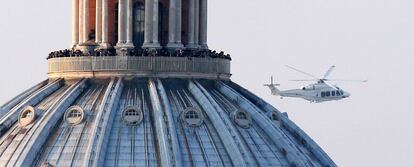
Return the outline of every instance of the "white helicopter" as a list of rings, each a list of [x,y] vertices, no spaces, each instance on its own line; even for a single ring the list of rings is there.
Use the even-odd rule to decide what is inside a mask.
[[[322,78],[315,77],[315,76],[290,66],[285,66],[289,68],[308,76],[314,79],[292,80],[290,81],[316,81],[318,82],[310,85],[301,87],[301,89],[297,89],[282,91],[277,88],[281,84],[274,84],[272,75],[270,84],[266,84],[263,86],[269,87],[271,91],[272,95],[276,95],[281,97],[282,100],[284,96],[285,97],[302,98],[311,102],[318,103],[329,101],[339,100],[350,97],[350,93],[343,90],[337,86],[329,83],[328,81],[335,81],[358,82],[367,82],[367,80],[331,80],[327,78],[331,73],[336,66],[331,66],[328,70],[323,76]]]

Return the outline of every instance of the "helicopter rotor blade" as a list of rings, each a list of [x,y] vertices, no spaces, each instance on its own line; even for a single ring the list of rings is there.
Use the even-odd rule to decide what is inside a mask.
[[[321,80],[319,78],[314,76],[314,75],[307,73],[301,70],[295,68],[288,65],[285,65],[286,67],[298,72],[313,78],[317,80]]]
[[[360,82],[365,83],[369,81],[367,80],[348,80],[334,79],[328,79],[328,81],[343,82]]]
[[[332,65],[324,75],[322,78],[322,79],[326,80],[324,79],[328,79],[326,78],[331,74],[333,70],[336,66],[333,65],[333,67]]]
[[[325,81],[324,83],[332,88],[336,90],[339,90],[339,88],[330,83]]]
[[[288,81],[291,81],[296,82],[300,82],[313,81],[319,81],[319,79],[295,79],[291,80]]]

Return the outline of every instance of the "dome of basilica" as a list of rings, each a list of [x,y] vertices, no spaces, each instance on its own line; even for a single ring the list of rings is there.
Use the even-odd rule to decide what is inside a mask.
[[[0,167],[25,166],[55,167],[78,166],[132,167],[145,166],[178,167],[261,166],[284,167],[336,167],[335,163],[313,140],[284,114],[246,89],[231,81],[230,55],[210,50],[207,45],[207,0],[125,0],[73,0],[72,48],[53,52],[48,57],[48,79],[25,91],[0,107]]]

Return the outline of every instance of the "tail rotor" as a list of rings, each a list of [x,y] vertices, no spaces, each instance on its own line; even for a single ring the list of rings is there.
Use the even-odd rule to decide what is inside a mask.
[[[263,86],[269,87],[270,91],[271,89],[272,95],[279,95],[280,90],[276,88],[278,87],[276,86],[280,86],[280,84],[274,84],[274,80],[272,75],[271,78],[271,82],[270,84],[266,84]]]

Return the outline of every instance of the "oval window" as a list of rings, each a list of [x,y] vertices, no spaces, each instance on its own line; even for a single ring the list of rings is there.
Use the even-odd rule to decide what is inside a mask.
[[[125,108],[122,114],[122,120],[126,125],[133,126],[139,125],[142,121],[144,116],[142,110],[140,109],[136,106],[129,106]]]
[[[272,112],[270,116],[270,120],[271,119],[273,123],[278,123],[280,121],[279,117],[276,112]]]
[[[36,116],[36,112],[34,108],[31,106],[26,107],[24,110],[21,111],[19,118],[19,125],[22,127],[26,126],[34,122]]]
[[[203,122],[204,121],[204,117],[200,109],[192,107],[187,107],[182,113],[182,119],[188,126],[192,127],[196,127],[200,126]]]
[[[68,109],[67,110],[65,114],[65,121],[69,124],[73,126],[76,125],[80,124],[83,121],[84,117],[84,110],[79,106],[73,106]]]
[[[244,112],[246,111],[239,109],[241,110],[236,111],[233,115],[233,119],[236,124],[242,128],[248,128],[250,127],[252,122],[251,117],[249,114],[250,113]]]

